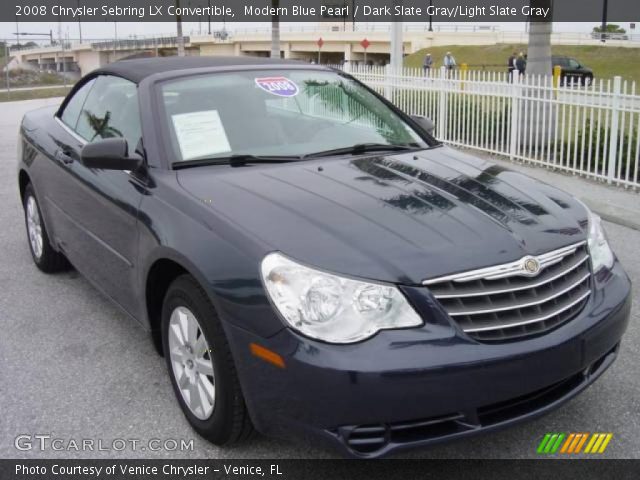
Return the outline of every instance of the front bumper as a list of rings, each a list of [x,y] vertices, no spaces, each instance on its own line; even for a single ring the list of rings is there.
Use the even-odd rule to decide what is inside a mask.
[[[385,331],[366,341],[350,345],[330,345],[303,337],[288,329],[266,339],[229,324],[227,329],[246,401],[256,428],[264,434],[288,438],[319,440],[336,447],[348,456],[377,457],[397,450],[416,447],[499,428],[540,415],[555,408],[587,387],[611,365],[617,354],[620,341],[629,321],[630,303],[630,281],[617,261],[612,270],[596,276],[590,302],[577,317],[553,331],[539,337],[502,344],[483,344],[469,338],[435,307],[433,301],[423,288],[406,289],[407,294],[423,317],[430,319],[423,328]],[[249,345],[252,341],[281,354],[286,365],[283,370],[250,355]]]

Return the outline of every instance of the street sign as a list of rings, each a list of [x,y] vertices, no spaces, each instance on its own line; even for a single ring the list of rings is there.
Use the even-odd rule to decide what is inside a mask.
[[[323,44],[324,46],[324,41],[321,36],[317,41],[318,48],[322,48]]]
[[[370,46],[370,42],[366,39],[368,38],[364,38],[360,43],[360,44],[365,50]]]

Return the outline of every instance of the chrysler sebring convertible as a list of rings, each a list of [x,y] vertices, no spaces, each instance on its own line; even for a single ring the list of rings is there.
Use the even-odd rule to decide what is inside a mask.
[[[119,61],[90,73],[77,84],[58,108],[45,108],[25,114],[20,130],[17,177],[24,210],[28,243],[35,266],[47,274],[73,266],[148,332],[164,358],[178,403],[196,432],[219,446],[244,440],[255,430],[267,435],[323,443],[353,457],[373,457],[502,428],[555,409],[594,382],[615,361],[629,317],[631,283],[608,244],[600,219],[578,200],[550,186],[441,144],[434,138],[431,120],[406,115],[377,93],[345,73],[305,63],[253,58],[175,57]]]

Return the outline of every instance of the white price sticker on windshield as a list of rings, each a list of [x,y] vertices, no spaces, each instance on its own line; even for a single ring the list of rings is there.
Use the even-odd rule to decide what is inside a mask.
[[[202,158],[225,152],[231,151],[230,145],[219,115],[217,110],[202,111],[173,115],[172,119],[180,149],[183,161]]]

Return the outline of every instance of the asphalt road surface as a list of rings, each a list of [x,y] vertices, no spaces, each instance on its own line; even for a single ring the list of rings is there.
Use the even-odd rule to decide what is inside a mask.
[[[184,419],[173,394],[163,360],[155,352],[148,334],[118,310],[74,271],[50,276],[41,274],[32,263],[27,244],[15,172],[16,135],[19,121],[25,111],[57,101],[49,99],[3,104],[0,124],[0,458],[211,458],[329,458],[337,454],[302,443],[292,443],[258,436],[241,446],[225,449],[217,448],[198,436]],[[546,432],[612,432],[614,436],[604,456],[608,458],[640,458],[640,304],[640,232],[612,224],[606,224],[611,243],[634,282],[633,316],[617,361],[594,385],[560,409],[537,420],[499,432],[404,454],[408,458],[535,458],[537,444]],[[56,444],[62,451],[40,450],[38,440],[33,441],[33,450],[18,450],[13,444],[19,434],[35,435],[42,434],[63,440]],[[84,440],[94,440],[94,451],[76,452],[73,445]],[[192,450],[180,451],[180,440],[192,441]],[[159,445],[150,439],[168,440],[167,449],[155,450]],[[127,445],[121,451],[122,443],[113,439],[124,439]],[[99,440],[107,450],[97,451]],[[136,450],[131,444],[137,440]]]

